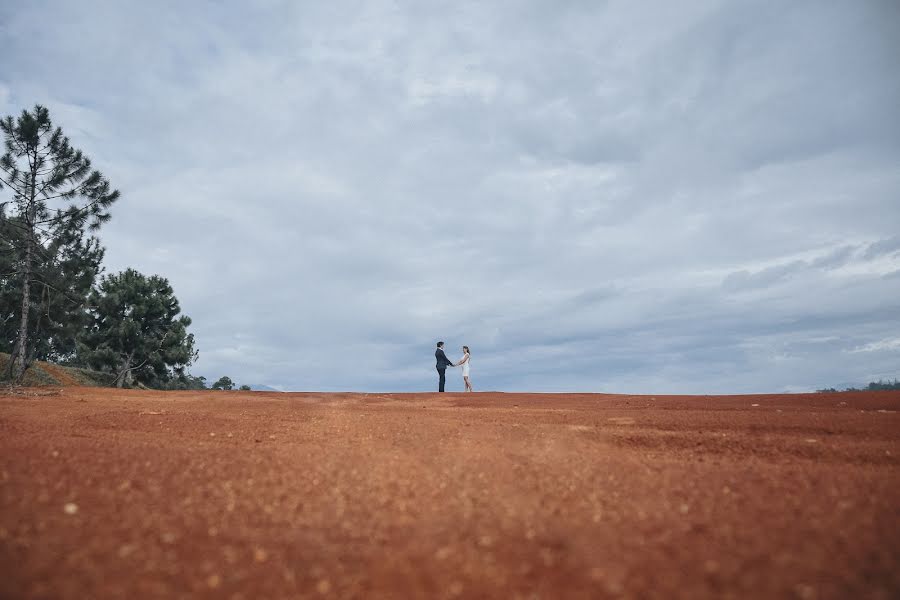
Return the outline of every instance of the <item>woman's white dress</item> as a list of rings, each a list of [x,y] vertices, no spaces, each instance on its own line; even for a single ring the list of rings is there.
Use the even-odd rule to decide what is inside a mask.
[[[467,359],[461,366],[462,366],[462,374],[464,377],[468,377],[470,372],[469,368],[470,362],[469,355],[467,354],[463,357]]]

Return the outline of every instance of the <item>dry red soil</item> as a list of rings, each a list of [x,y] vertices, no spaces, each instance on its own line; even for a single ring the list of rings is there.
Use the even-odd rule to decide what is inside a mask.
[[[0,598],[216,598],[253,600],[267,598],[899,598],[900,592],[900,398],[899,392],[702,397],[494,394],[269,394],[246,392],[143,392],[76,388],[0,394]]]

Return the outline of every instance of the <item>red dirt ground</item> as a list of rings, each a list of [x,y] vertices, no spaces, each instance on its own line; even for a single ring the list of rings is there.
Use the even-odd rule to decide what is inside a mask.
[[[275,394],[232,392],[146,392],[72,387],[0,396],[0,597],[7,598],[348,598],[899,598],[900,587],[900,392],[704,397],[494,394]]]

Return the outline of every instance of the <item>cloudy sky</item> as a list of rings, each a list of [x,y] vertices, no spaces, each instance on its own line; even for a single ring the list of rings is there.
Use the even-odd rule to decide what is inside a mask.
[[[0,0],[0,115],[13,114],[40,102],[123,194],[102,234],[108,272],[130,267],[170,278],[201,349],[194,374],[297,390],[425,391],[435,387],[433,344],[443,338],[455,359],[462,344],[471,346],[475,390],[725,393],[800,391],[900,376],[900,4],[890,0],[633,2],[629,1],[164,2]],[[462,390],[461,376],[454,371],[449,389]]]

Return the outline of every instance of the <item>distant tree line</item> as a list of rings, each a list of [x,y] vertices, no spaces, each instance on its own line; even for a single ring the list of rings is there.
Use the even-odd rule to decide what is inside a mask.
[[[900,390],[900,380],[896,379],[892,381],[890,380],[884,381],[880,380],[876,382],[870,382],[865,388],[857,388],[849,387],[844,389],[843,391],[865,391],[888,390]],[[832,388],[820,389],[816,391],[822,393],[829,392],[835,392],[842,391],[832,387]]]
[[[7,116],[0,123],[5,145],[0,160],[0,351],[12,356],[0,378],[19,383],[35,359],[110,372],[119,387],[138,384],[163,389],[205,388],[205,380],[191,376],[187,370],[198,357],[193,334],[186,332],[192,320],[183,314],[168,280],[158,275],[146,276],[133,269],[102,276],[104,252],[96,233],[111,218],[110,209],[120,197],[109,182],[51,121],[48,109],[37,104],[32,111],[23,111],[19,117]]]
[[[223,376],[213,384],[210,389],[215,390],[222,390],[227,391],[234,390],[236,385],[229,376]],[[242,385],[236,388],[241,391],[250,391],[251,387],[247,385]]]
[[[236,389],[242,391],[251,391],[250,385],[240,385],[238,388],[230,377],[224,376],[219,379],[208,387],[206,378],[202,376],[196,377],[186,373],[182,378],[173,380],[167,388],[168,389],[205,390],[217,390],[228,391]]]

